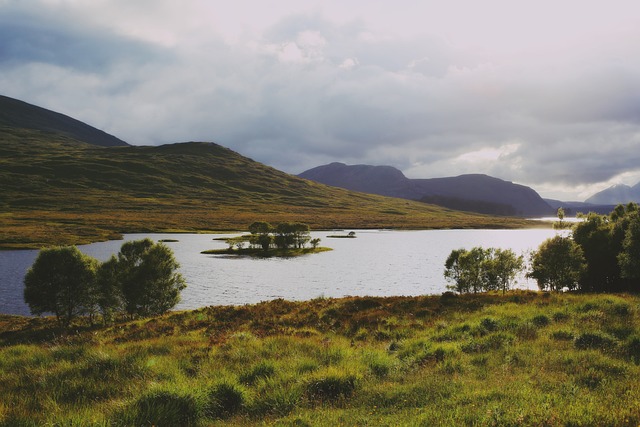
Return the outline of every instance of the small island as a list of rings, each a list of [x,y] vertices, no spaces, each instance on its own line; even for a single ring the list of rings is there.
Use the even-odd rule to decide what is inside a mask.
[[[223,249],[214,249],[202,251],[202,254],[246,256],[265,258],[272,257],[294,257],[333,250],[326,247],[319,247],[320,239],[316,238],[312,239],[310,235],[310,229],[308,224],[287,222],[278,224],[275,228],[269,222],[259,221],[249,225],[249,234],[230,238],[214,239],[227,241],[228,247]]]
[[[328,238],[356,238],[356,234],[355,231],[352,231],[347,234],[330,235],[326,237]]]

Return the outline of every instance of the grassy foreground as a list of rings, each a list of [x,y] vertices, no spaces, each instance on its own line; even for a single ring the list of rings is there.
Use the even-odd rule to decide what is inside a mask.
[[[451,295],[420,297],[319,299],[303,302],[272,301],[251,306],[207,308],[103,327],[78,326],[73,332],[58,331],[52,319],[0,316],[0,425],[225,425],[326,426],[539,425],[636,425],[640,424],[640,297],[628,295],[574,295],[518,292],[509,294]]]

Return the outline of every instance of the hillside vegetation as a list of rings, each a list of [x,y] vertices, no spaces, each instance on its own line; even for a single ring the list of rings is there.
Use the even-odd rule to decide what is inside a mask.
[[[258,220],[305,222],[313,228],[455,228],[459,227],[492,228],[522,227],[533,224],[524,220],[499,218],[461,213],[415,202],[347,191],[300,179],[254,161],[213,143],[183,143],[155,147],[143,146],[102,147],[88,144],[62,134],[6,126],[0,129],[0,246],[6,248],[23,248],[57,244],[77,244],[114,238],[126,232],[239,230]]]
[[[274,301],[239,307],[211,307],[103,327],[77,324],[72,330],[60,330],[53,318],[0,317],[0,425],[115,425],[187,426],[191,425],[358,426],[520,425],[545,426],[637,426],[640,419],[640,297],[631,295],[584,295],[520,291],[502,295],[494,294],[425,296],[419,297],[317,299],[305,302]]]

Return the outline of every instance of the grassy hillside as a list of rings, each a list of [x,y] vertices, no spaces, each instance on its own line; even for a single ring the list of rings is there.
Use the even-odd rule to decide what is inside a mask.
[[[416,202],[351,192],[326,186],[292,176],[251,160],[218,145],[210,143],[189,143],[150,147],[104,147],[87,144],[65,135],[5,126],[0,129],[0,246],[6,248],[38,247],[54,244],[75,244],[117,237],[119,233],[161,231],[194,231],[244,229],[254,220],[265,220],[274,223],[293,220],[309,223],[312,228],[368,228],[523,227],[526,221],[460,213]]]
[[[108,146],[127,146],[127,143],[113,136],[82,122],[65,115],[49,110],[12,98],[0,95],[0,128],[17,129],[27,129],[39,131],[48,134],[72,138],[77,140],[90,142],[95,145]]]
[[[420,297],[320,299],[296,303],[279,300],[243,307],[212,307],[104,327],[77,326],[72,332],[59,330],[52,319],[0,316],[0,425],[158,425],[391,426],[510,425],[553,426],[637,426],[640,422],[640,297],[628,295],[581,295],[516,292],[505,295],[451,295]]]

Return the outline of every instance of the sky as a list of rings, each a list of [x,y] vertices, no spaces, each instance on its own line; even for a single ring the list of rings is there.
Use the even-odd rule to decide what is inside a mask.
[[[411,178],[428,178],[481,173],[532,187],[544,197],[580,201],[616,183],[633,185],[640,181],[640,2],[633,0],[482,0],[393,0],[273,0],[268,2],[259,0],[0,0],[0,93],[74,117],[137,146],[190,141],[214,141],[255,160],[293,174],[330,162],[395,166]]]

